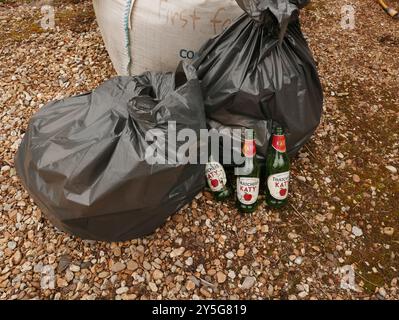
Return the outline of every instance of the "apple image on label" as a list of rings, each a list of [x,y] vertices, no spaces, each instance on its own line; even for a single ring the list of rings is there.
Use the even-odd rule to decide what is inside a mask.
[[[252,195],[250,194],[245,194],[243,198],[244,198],[244,200],[248,202],[252,200]]]
[[[287,195],[287,189],[281,189],[280,192],[280,196],[282,196],[283,197]]]
[[[216,179],[212,180],[211,181],[212,188],[213,187],[215,188],[219,186],[219,181]]]

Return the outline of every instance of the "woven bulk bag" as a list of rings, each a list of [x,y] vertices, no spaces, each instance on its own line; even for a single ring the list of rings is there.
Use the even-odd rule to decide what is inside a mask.
[[[151,0],[93,0],[94,7],[98,23],[106,46],[116,71],[121,75],[128,75],[139,74],[145,71],[174,71],[180,60],[192,60],[195,54],[202,44],[231,24],[234,19],[244,13],[234,0]]]

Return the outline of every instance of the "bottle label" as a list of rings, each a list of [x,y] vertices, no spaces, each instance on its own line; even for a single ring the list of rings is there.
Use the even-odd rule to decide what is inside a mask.
[[[247,158],[252,158],[255,156],[256,152],[256,147],[255,140],[245,140],[243,148],[243,155]]]
[[[225,171],[223,167],[220,163],[216,162],[211,162],[206,165],[206,175],[208,184],[212,192],[217,192],[221,191],[225,187],[227,183],[227,179]]]
[[[289,184],[290,176],[290,172],[282,172],[284,173],[280,173],[269,176],[267,182],[268,189],[272,197],[278,200],[285,200],[288,196]]]
[[[272,140],[272,144],[273,148],[279,152],[284,153],[287,151],[286,146],[286,139],[284,135],[274,135]]]
[[[258,200],[259,192],[259,182],[260,182],[259,178],[245,177],[238,177],[237,180],[237,195],[239,202],[245,205],[250,205],[254,204]]]

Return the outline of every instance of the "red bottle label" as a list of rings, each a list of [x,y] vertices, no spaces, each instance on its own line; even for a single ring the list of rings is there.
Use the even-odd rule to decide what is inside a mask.
[[[279,152],[284,153],[287,151],[286,146],[286,139],[284,135],[274,135],[273,137],[272,144],[273,148]]]
[[[256,145],[254,140],[245,140],[243,149],[243,153],[246,158],[253,158],[256,154]]]

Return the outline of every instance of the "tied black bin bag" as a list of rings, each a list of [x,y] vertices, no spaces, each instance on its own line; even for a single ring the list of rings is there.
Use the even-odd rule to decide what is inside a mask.
[[[150,165],[145,159],[147,144],[144,137],[151,128],[166,135],[169,121],[175,121],[177,131],[188,127],[197,132],[206,128],[206,123],[200,86],[193,66],[185,66],[183,74],[148,72],[136,77],[117,77],[106,82],[90,93],[50,103],[33,116],[16,157],[16,168],[24,186],[55,226],[62,230],[85,239],[108,241],[123,241],[150,234],[170,216],[192,200],[204,186],[204,167],[200,165],[156,164]],[[158,150],[165,150],[160,139],[154,139],[154,143],[159,143]],[[200,144],[192,145],[199,148]]]
[[[205,108],[209,127],[216,129],[227,129],[226,135],[231,136],[230,129],[244,127],[254,129],[256,135],[258,156],[265,157],[273,125],[277,123],[285,128],[287,139],[287,151],[292,157],[309,140],[320,123],[323,101],[323,94],[314,60],[301,31],[298,18],[300,9],[310,1],[306,0],[237,0],[238,4],[247,12],[233,23],[233,25],[204,45],[194,62],[203,88]],[[239,154],[241,150],[233,150]]]

